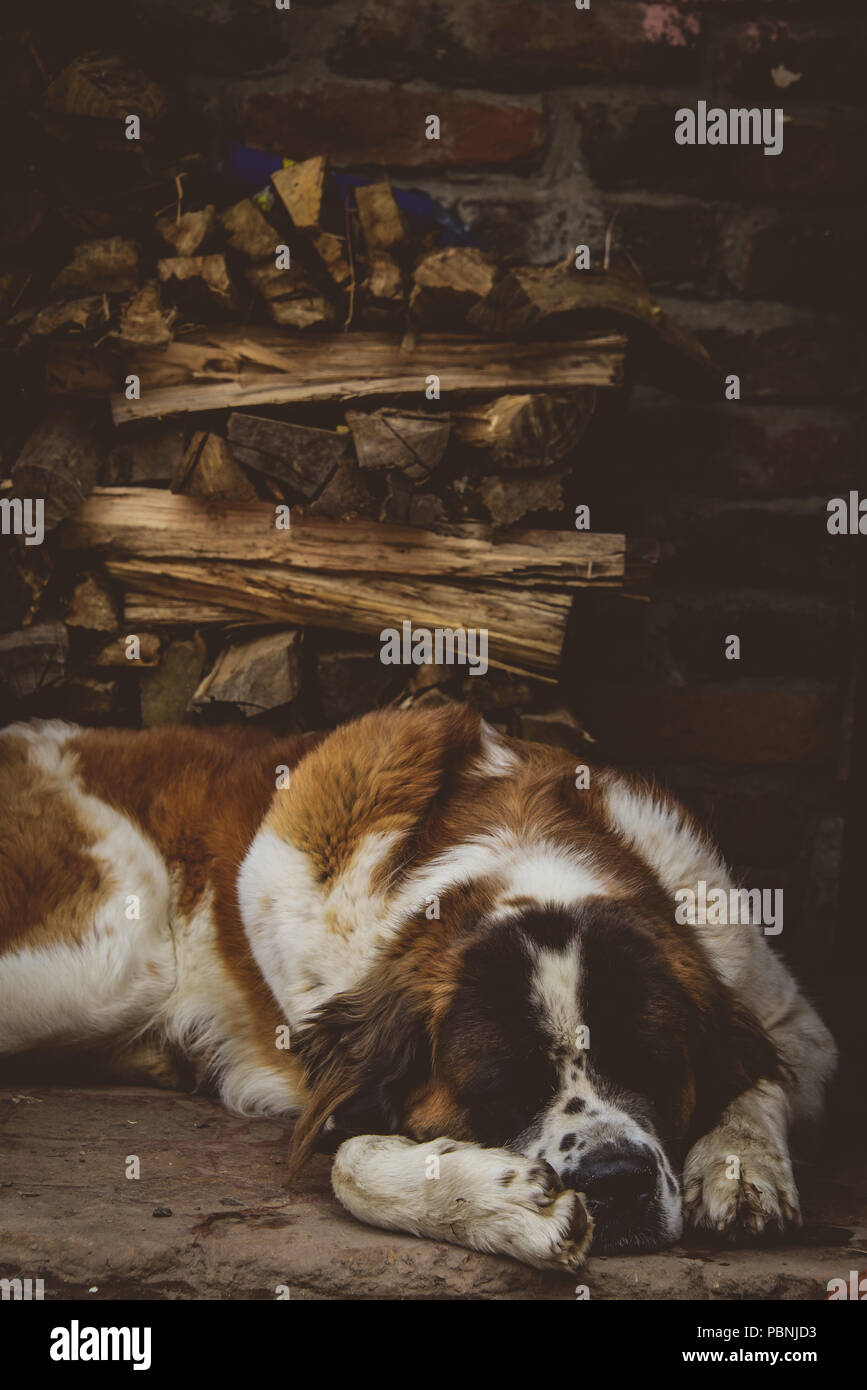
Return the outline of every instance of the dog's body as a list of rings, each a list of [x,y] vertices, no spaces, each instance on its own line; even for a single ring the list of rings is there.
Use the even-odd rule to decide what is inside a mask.
[[[716,850],[679,806],[636,780],[604,770],[580,776],[567,753],[503,739],[462,707],[373,715],[328,735],[281,739],[237,730],[84,731],[64,724],[16,725],[0,736],[0,1055],[76,1049],[164,1084],[179,1052],[233,1111],[296,1115],[295,1165],[323,1133],[338,1143],[332,1181],[339,1199],[363,1221],[517,1256],[536,1265],[577,1265],[591,1238],[585,1201],[596,1221],[596,1250],[651,1249],[679,1237],[683,1219],[730,1234],[786,1226],[800,1219],[787,1142],[790,1123],[817,1118],[835,1054],[829,1034],[755,926],[677,925],[673,894],[700,881],[726,890],[731,883]]]

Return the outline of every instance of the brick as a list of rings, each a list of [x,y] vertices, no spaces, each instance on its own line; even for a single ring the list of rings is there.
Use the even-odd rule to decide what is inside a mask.
[[[634,257],[648,283],[653,287],[672,288],[706,284],[716,270],[716,239],[717,217],[713,209],[701,204],[677,199],[660,201],[640,200],[617,203],[614,230],[614,244]]]
[[[720,680],[735,673],[739,678],[783,676],[799,676],[824,680],[846,676],[852,663],[852,633],[847,605],[799,594],[747,591],[702,594],[690,591],[673,594],[669,591],[659,595],[657,623],[679,673],[689,678],[704,677]],[[731,661],[725,657],[726,637],[735,633],[741,640],[741,660]]]
[[[708,499],[680,498],[666,509],[666,542],[657,575],[658,583],[727,585],[734,581],[746,587],[775,587],[815,591],[837,590],[850,573],[851,553],[843,538],[827,534],[827,494],[817,498],[779,502],[718,502]]]
[[[834,318],[770,303],[723,301],[716,303],[661,299],[661,306],[693,330],[700,338],[725,377],[730,374],[740,375],[742,400],[840,401],[860,395],[859,355],[854,330]]]
[[[619,80],[687,81],[698,73],[701,17],[669,3],[628,3],[594,6],[580,13],[569,3],[526,4],[526,0],[463,0],[459,3],[419,6],[415,0],[368,0],[337,59],[345,69],[372,75],[396,75],[391,64],[398,63],[397,72],[431,75],[495,88],[528,89],[551,82],[607,79],[615,72]]]
[[[578,11],[570,4],[527,4],[527,0],[454,0],[438,6],[420,6],[413,0],[368,0],[334,59],[343,70],[370,76],[422,75],[449,82],[470,83],[492,89],[531,90],[552,82],[584,82],[617,74],[618,81],[677,82],[696,78],[702,22],[698,15],[669,4],[633,2]]]
[[[603,188],[618,189],[640,188],[651,182],[656,192],[680,192],[716,199],[813,197],[855,203],[864,188],[863,137],[859,122],[844,116],[826,118],[797,113],[785,124],[784,147],[778,156],[766,156],[758,146],[691,146],[675,144],[675,110],[705,98],[700,90],[689,100],[670,99],[648,104],[622,106],[594,100],[579,103],[576,114],[582,128],[582,150],[589,173]],[[726,109],[741,102],[719,99]]]
[[[799,856],[802,836],[817,800],[817,790],[810,784],[778,772],[744,773],[725,771],[709,773],[678,767],[667,771],[665,782],[711,831],[719,843],[728,862],[759,862],[772,868],[786,863]]]
[[[650,391],[636,392],[615,440],[607,443],[606,456],[611,458],[606,480],[614,497],[627,496],[644,506],[658,505],[660,494],[683,492],[745,499],[837,495],[855,486],[860,452],[857,416],[815,407],[746,406],[732,402],[709,408],[680,403]]]
[[[815,212],[805,211],[789,214],[751,213],[731,223],[723,235],[723,262],[728,285],[739,293],[827,309],[850,309],[854,292],[860,283],[862,250],[867,234],[867,219],[863,214],[822,210]]]
[[[709,68],[715,90],[719,87],[768,105],[789,106],[795,102],[824,100],[861,102],[863,90],[863,25],[852,15],[831,27],[778,12],[772,16],[750,17],[725,28],[714,40]]]
[[[519,101],[463,95],[438,88],[397,87],[371,83],[329,82],[315,87],[263,90],[240,101],[236,117],[239,137],[251,145],[300,160],[326,150],[336,165],[371,165],[404,168],[436,169],[523,164],[537,160],[544,148],[545,120],[540,100],[531,99]],[[431,113],[441,117],[441,140],[425,139],[425,117]]]
[[[832,754],[837,696],[834,688],[804,684],[780,689],[763,682],[730,684],[712,684],[676,689],[637,686],[596,688],[583,700],[579,698],[579,712],[591,734],[600,742],[603,756],[649,764],[660,761],[701,762],[719,766],[760,768],[818,762]]]

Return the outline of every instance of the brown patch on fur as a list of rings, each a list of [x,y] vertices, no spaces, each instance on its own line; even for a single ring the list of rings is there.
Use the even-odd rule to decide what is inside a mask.
[[[282,795],[276,788],[277,766],[293,767],[323,736],[312,733],[279,741],[266,730],[229,727],[210,730],[170,727],[145,731],[96,730],[83,732],[71,742],[84,788],[132,818],[157,846],[173,871],[178,895],[173,909],[179,918],[192,912],[208,887],[213,890],[213,911],[221,960],[247,1002],[231,1019],[232,1032],[255,1053],[261,1066],[290,1072],[294,1085],[303,1086],[300,1066],[292,1053],[275,1047],[276,1028],[285,1021],[253,958],[241,920],[236,891],[237,872],[273,798]]]
[[[471,1141],[473,1136],[465,1110],[459,1106],[450,1087],[444,1081],[432,1080],[427,1086],[422,1088],[408,1099],[405,1112],[405,1128],[408,1135],[420,1142],[446,1135],[455,1139]]]
[[[27,741],[9,734],[0,739],[0,844],[3,852],[0,864],[0,954],[26,946],[33,949],[83,940],[94,917],[113,889],[112,874],[89,853],[97,837],[81,819],[63,784],[54,776],[41,770],[31,757]]]
[[[292,798],[274,802],[266,824],[278,835],[309,856],[321,882],[327,882],[345,869],[366,833],[411,835],[435,799],[446,793],[450,779],[479,749],[479,718],[462,706],[447,706],[440,709],[408,712],[397,717],[391,712],[376,712],[334,732],[325,744],[305,759],[294,780]],[[390,865],[382,870],[380,887],[389,874]]]

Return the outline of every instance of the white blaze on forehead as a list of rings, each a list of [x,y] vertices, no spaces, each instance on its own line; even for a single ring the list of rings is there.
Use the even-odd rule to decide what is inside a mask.
[[[584,898],[605,894],[604,885],[575,855],[555,845],[543,843],[537,846],[527,845],[509,868],[506,890],[506,896],[520,895],[537,899],[541,911],[547,903],[556,906],[570,906],[579,904]]]
[[[580,1024],[579,993],[581,974],[577,939],[573,939],[563,951],[537,949],[532,980],[532,998],[540,1010],[544,1027],[555,1042],[565,1045],[571,1053],[575,1051],[577,1030]]]

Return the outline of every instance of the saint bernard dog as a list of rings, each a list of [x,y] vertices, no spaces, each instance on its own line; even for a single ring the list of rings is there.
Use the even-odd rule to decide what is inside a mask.
[[[289,1160],[290,1177],[316,1146],[332,1149],[335,1196],[362,1222],[516,1257],[540,1268],[577,1268],[587,1251],[652,1251],[677,1240],[685,1224],[733,1239],[795,1227],[801,1218],[789,1151],[790,1126],[817,1118],[836,1055],[832,1038],[758,927],[678,923],[674,894],[701,881],[728,891],[732,882],[718,851],[678,802],[637,778],[601,768],[576,779],[575,759],[563,751],[505,738],[463,706],[373,713],[328,734],[285,738],[243,729],[86,730],[57,722],[12,725],[0,737],[0,1053],[54,1060],[81,1053],[104,1074],[172,1085],[181,1059],[192,1084],[211,1087],[232,1112],[297,1117]]]

